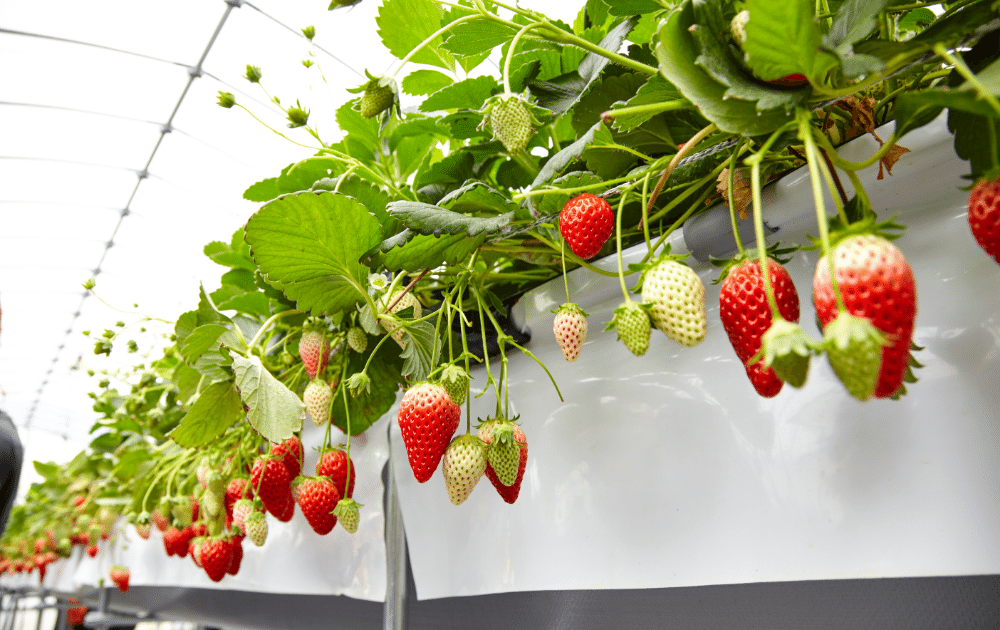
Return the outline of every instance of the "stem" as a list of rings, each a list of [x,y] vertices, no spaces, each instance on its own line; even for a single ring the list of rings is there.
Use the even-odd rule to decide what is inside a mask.
[[[642,214],[641,220],[644,240],[648,250],[652,250],[649,227],[648,216],[646,210],[648,198],[648,187],[651,171],[647,171],[643,181],[641,204]]]
[[[517,46],[521,39],[527,32],[544,25],[542,22],[535,22],[525,26],[519,30],[512,40],[508,50],[503,69],[504,95],[512,95],[509,82],[511,61],[514,55]]]
[[[828,154],[821,149],[819,152],[824,157],[824,161],[819,162],[819,167],[828,188],[831,192],[836,188],[838,195],[833,195],[834,202],[837,209],[838,215],[845,224],[849,223],[845,210],[848,200],[847,196],[839,177],[830,162]]]
[[[415,284],[427,274],[430,270],[429,268],[425,268],[420,274],[413,279],[411,281],[397,297],[386,309],[387,312],[392,310],[399,302],[412,288]]]
[[[881,160],[896,143],[899,139],[894,133],[882,146],[882,147],[866,160],[858,163],[854,163],[844,160],[834,153],[829,156],[835,165],[846,171],[853,171],[862,170],[871,166]]]
[[[696,133],[693,137],[689,139],[673,158],[659,178],[650,198],[647,207],[644,209],[647,214],[651,211],[656,200],[672,172],[683,158],[687,154],[708,135],[714,132],[717,128],[715,124],[710,124]]]
[[[248,345],[247,352],[249,354],[261,338],[270,325],[274,324],[278,320],[291,315],[299,313],[300,312],[294,309],[290,309],[273,315],[263,323]]]
[[[346,448],[347,460],[347,471],[345,485],[345,495],[349,492],[350,486],[351,468],[350,449],[351,435],[349,406],[347,396],[347,387],[341,387],[345,410],[345,417],[347,440]],[[346,496],[341,498],[347,498]]]
[[[730,159],[728,183],[728,200],[731,224],[733,234],[739,254],[744,254],[744,248],[741,240],[736,213],[735,202],[733,192],[735,173],[738,156],[745,143],[745,139],[741,138]]]
[[[616,108],[603,112],[601,115],[602,120],[613,119],[624,116],[649,114],[654,115],[665,112],[689,109],[694,107],[692,103],[686,99],[679,99],[674,100],[627,107]]]
[[[500,393],[496,382],[492,375],[490,364],[486,334],[485,318],[483,312],[482,298],[479,292],[473,289],[473,293],[476,299],[478,312],[480,316],[481,334],[481,338],[483,357],[488,379],[488,384],[492,382],[498,402],[500,399]]]
[[[568,286],[568,279],[566,274],[565,255],[565,238],[560,243],[560,255],[565,288],[566,294],[566,299],[567,303],[571,302],[570,294]]]
[[[978,78],[957,54],[952,55],[942,43],[937,43],[933,48],[934,52],[952,64],[957,72],[975,89],[981,99],[984,99],[1000,116],[1000,101],[980,82]]]
[[[621,226],[623,210],[625,203],[626,195],[622,194],[620,201],[616,218],[616,244],[618,267],[618,275],[622,291],[626,302],[628,302],[630,298],[624,279],[623,257],[622,252]]]
[[[777,305],[773,290],[770,274],[764,234],[764,225],[762,215],[762,210],[760,172],[760,159],[754,159],[763,154],[764,148],[761,152],[750,158],[751,170],[751,183],[753,203],[753,215],[758,259],[764,284],[765,294],[772,312],[773,321],[777,321],[782,318]]]
[[[476,18],[481,16],[473,14],[462,17],[445,25],[428,37],[406,55],[402,60],[390,77],[394,79],[398,73],[414,56],[428,45],[435,39],[460,23]]]
[[[807,161],[811,182],[823,255],[826,257],[829,267],[830,278],[838,307],[841,312],[846,310],[836,278],[834,262],[831,253],[828,222],[817,163],[817,151],[816,142],[812,132],[811,117],[807,110],[800,109],[797,116],[799,127],[799,135],[805,145]]]
[[[609,277],[613,277],[618,274],[600,269],[581,259],[571,252],[568,255],[573,262],[592,271],[597,274]],[[559,247],[557,246],[551,241],[535,232],[528,232],[532,237],[546,245],[552,250],[559,251]]]
[[[322,150],[321,148],[310,146],[293,140],[282,132],[275,129],[263,121],[247,108],[238,102],[234,104],[245,111],[259,123],[276,134],[295,145],[317,152]]]
[[[603,49],[599,46],[556,27],[546,24],[544,35],[552,41],[570,44],[606,58],[630,69],[649,75],[654,75],[659,72],[658,68],[641,63],[618,54]]]

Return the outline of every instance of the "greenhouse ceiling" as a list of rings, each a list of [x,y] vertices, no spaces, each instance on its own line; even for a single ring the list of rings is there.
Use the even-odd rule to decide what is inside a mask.
[[[197,303],[199,282],[213,290],[223,269],[201,253],[209,241],[227,241],[257,207],[240,196],[248,186],[311,154],[263,125],[308,144],[306,132],[287,129],[284,114],[269,101],[269,93],[288,103],[299,99],[326,142],[339,139],[334,117],[336,107],[353,97],[346,89],[362,84],[366,68],[376,75],[388,71],[394,61],[380,41],[375,20],[380,2],[367,0],[348,8],[327,12],[326,1],[284,2],[277,0],[178,0],[169,4],[134,0],[54,1],[5,0],[0,6],[0,299],[3,314],[0,341],[0,407],[13,418],[29,448],[26,460],[61,458],[53,439],[62,438],[63,458],[83,448],[95,417],[87,392],[96,391],[102,370],[126,369],[154,356],[172,326],[146,317],[170,321]],[[94,353],[94,340],[109,328],[121,333],[109,358]],[[216,96],[220,90],[231,92],[265,124],[253,120],[245,111],[217,107]],[[555,17],[572,21],[567,6],[550,0],[527,3]],[[264,91],[243,78],[248,63],[262,68]],[[317,30],[312,44],[300,31],[311,24]],[[96,295],[89,295],[82,285],[94,277]],[[137,340],[138,353],[129,354],[127,340]]]

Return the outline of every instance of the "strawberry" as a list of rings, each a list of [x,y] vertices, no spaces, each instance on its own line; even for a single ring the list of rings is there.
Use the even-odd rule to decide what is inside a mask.
[[[316,330],[310,330],[303,333],[299,343],[299,353],[306,371],[310,378],[315,378],[318,372],[324,369],[327,363],[331,350],[327,339],[324,334]]]
[[[191,539],[188,544],[188,554],[191,558],[193,563],[200,568],[202,567],[200,556],[202,543],[203,543],[207,537],[199,536]]]
[[[290,487],[291,477],[288,470],[279,459],[265,456],[257,460],[253,467],[251,475],[251,484],[258,489],[257,493],[266,510],[277,517],[287,511],[287,504],[292,502]]]
[[[421,383],[410,388],[405,394],[400,402],[398,412],[398,422],[407,451],[409,462],[417,480],[422,483],[430,479],[437,467],[452,436],[457,429],[461,418],[461,409],[449,396],[442,386],[429,383]]]
[[[356,326],[349,329],[347,333],[346,338],[349,347],[357,353],[362,353],[366,351],[368,340],[367,335],[362,328]]]
[[[292,496],[294,501],[298,504],[302,484],[308,478],[300,475],[294,478],[291,482],[290,487]]]
[[[130,579],[130,570],[122,565],[114,564],[109,570],[109,577],[123,593],[128,592]]]
[[[166,530],[170,525],[169,520],[165,517],[160,509],[155,509],[151,514],[151,519],[153,524],[162,532],[166,531]]]
[[[468,391],[470,378],[467,372],[462,368],[453,364],[445,367],[440,376],[439,383],[448,393],[451,398],[456,404],[461,405],[465,402]]]
[[[534,118],[526,101],[519,95],[509,94],[496,97],[488,103],[489,123],[495,138],[501,142],[510,155],[520,154],[526,148],[534,133],[531,125],[539,123]]]
[[[677,261],[675,257],[667,255],[650,264],[643,273],[641,292],[643,302],[650,305],[648,312],[652,323],[662,332],[672,339],[685,346],[695,346],[704,339],[707,325],[705,311],[704,286],[700,278],[690,267]]]
[[[824,344],[830,365],[849,393],[859,400],[865,401],[875,392],[881,367],[880,357],[885,340],[866,318],[860,317],[841,311],[838,315],[824,330]]]
[[[305,480],[300,490],[299,503],[303,514],[309,524],[317,534],[324,535],[330,532],[336,524],[337,520],[332,513],[341,496],[334,482],[325,477],[310,477]]]
[[[265,543],[268,532],[268,527],[266,519],[263,513],[256,511],[252,511],[246,518],[243,528],[247,536],[255,546],[260,547]]]
[[[243,498],[245,494],[252,497],[252,488],[249,488],[249,480],[243,477],[239,477],[230,480],[226,487],[224,500],[227,516],[231,519],[233,516],[233,509],[237,501]]]
[[[766,295],[761,265],[752,251],[747,254],[750,259],[737,259],[734,264],[723,272],[720,294],[720,319],[738,358],[743,364],[753,386],[759,395],[766,397],[777,396],[784,383],[771,368],[765,368],[760,361],[748,364],[761,349],[763,336],[771,327],[773,321],[772,312]],[[768,259],[768,268],[773,292],[781,317],[790,322],[797,322],[799,318],[799,297],[789,274],[781,264],[772,259]]]
[[[100,548],[96,545],[90,545],[86,548],[86,552],[89,557],[93,558],[97,556]]]
[[[87,498],[85,495],[79,495],[74,497],[73,502],[75,507],[79,507],[85,503]]]
[[[506,485],[501,483],[491,464],[487,463],[485,474],[506,503],[511,504],[516,503],[526,467],[528,452],[528,447],[526,437],[522,429],[517,425],[512,423],[514,438],[520,445],[520,454],[516,477],[513,484]],[[477,432],[478,437],[489,446],[493,441],[493,431],[498,423],[494,420],[488,420],[479,426]]]
[[[455,438],[448,446],[442,460],[442,470],[449,498],[453,504],[458,505],[466,500],[484,473],[487,465],[487,460],[485,454],[486,446],[478,437],[464,435]]]
[[[647,311],[649,306],[638,303],[629,299],[616,308],[614,317],[607,325],[605,330],[615,329],[619,338],[635,356],[643,356],[648,349],[652,326]]]
[[[587,313],[574,303],[566,302],[556,310],[553,327],[555,337],[567,362],[574,362],[578,357],[587,333]]]
[[[231,559],[230,564],[227,570],[227,573],[234,576],[237,575],[241,567],[241,563],[243,558],[242,537],[235,536],[229,539],[229,543],[231,548]]]
[[[331,478],[342,498],[348,498],[353,497],[353,492],[357,475],[357,470],[345,450],[339,448],[327,451],[322,454],[316,468],[316,475]],[[348,465],[350,465],[350,482],[345,496],[344,491],[348,473]]]
[[[885,337],[876,386],[872,394],[879,398],[892,397],[902,385],[907,369],[916,310],[916,289],[913,273],[899,249],[885,238],[872,234],[853,234],[835,243],[831,252],[837,282],[847,312],[866,320]],[[813,299],[819,321],[827,338],[826,328],[840,314],[830,279],[830,264],[824,255],[817,265],[813,285]],[[870,339],[872,334],[858,331],[850,337]],[[866,351],[871,351],[869,340],[864,347]]]
[[[968,207],[968,220],[973,236],[982,249],[1000,265],[1000,177],[992,180],[983,179],[977,182],[970,193]]]
[[[385,297],[380,301],[379,306],[382,311],[394,314],[412,307],[413,311],[412,319],[419,319],[422,315],[422,306],[415,296],[409,292],[403,294],[403,290],[400,289]],[[385,323],[381,323],[383,330],[390,334],[393,339],[401,348],[405,349],[407,344],[404,338],[404,330],[389,323],[387,328]]]
[[[589,193],[582,193],[566,203],[560,213],[559,222],[560,233],[575,255],[583,259],[590,259],[597,255],[612,234],[614,226],[614,214],[608,202],[602,198]]]
[[[151,532],[151,526],[149,522],[145,523],[138,523],[134,526],[139,537],[144,540],[148,540],[150,536]]]
[[[84,623],[85,617],[89,609],[85,606],[73,606],[67,609],[66,618],[67,625],[74,626],[81,625]]]
[[[487,450],[487,457],[489,465],[502,485],[509,486],[513,484],[517,477],[520,460],[520,446],[514,435],[514,424],[507,420],[497,420],[491,431],[491,441]]]
[[[331,387],[324,381],[319,379],[314,379],[307,385],[303,394],[303,400],[308,414],[315,426],[322,426],[329,420],[331,407],[330,407],[333,395]]]
[[[377,81],[370,81],[367,85],[359,103],[359,111],[363,118],[372,118],[391,107],[395,100],[395,94],[391,86],[387,85],[382,85]]]
[[[229,569],[232,558],[232,547],[229,541],[218,537],[212,537],[204,541],[201,546],[200,553],[200,557],[201,565],[210,579],[215,582],[221,581]]]
[[[340,519],[340,523],[344,530],[351,534],[356,533],[359,525],[359,506],[353,499],[348,498],[340,500],[334,510],[334,516]]]
[[[294,515],[294,510],[296,503],[290,491],[289,492],[286,503],[284,505],[284,510],[279,513],[274,514],[276,519],[281,522],[290,522]]]
[[[288,470],[291,479],[301,474],[302,463],[304,459],[304,452],[303,447],[298,437],[292,436],[281,443],[272,445],[270,449],[271,455],[280,458]]]
[[[241,529],[243,529],[245,520],[254,509],[252,500],[246,499],[240,499],[234,504],[232,512],[232,525]]]

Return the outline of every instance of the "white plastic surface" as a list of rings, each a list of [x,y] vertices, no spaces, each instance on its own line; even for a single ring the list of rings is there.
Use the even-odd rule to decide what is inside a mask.
[[[508,507],[484,477],[466,503],[455,508],[447,499],[440,468],[425,485],[414,481],[396,423],[391,430],[391,449],[419,599],[529,590],[646,588],[775,581],[1000,573],[1000,434],[1000,270],[973,241],[965,219],[964,164],[957,159],[942,120],[902,139],[910,150],[894,168],[894,175],[876,183],[877,166],[861,174],[875,207],[883,218],[898,214],[909,227],[898,241],[916,275],[919,305],[914,342],[925,348],[915,356],[924,366],[902,400],[857,402],[843,390],[824,359],[814,360],[804,389],[786,388],[770,401],[755,395],[718,319],[717,269],[692,262],[705,284],[709,326],[706,341],[692,349],[681,347],[654,330],[648,354],[636,359],[603,326],[622,299],[617,280],[579,269],[569,275],[574,299],[590,313],[588,339],[577,363],[566,364],[552,336],[552,310],[565,300],[561,278],[527,294],[516,309],[534,334],[528,347],[552,370],[566,400],[561,403],[543,371],[531,360],[512,351],[510,400],[529,441],[529,462],[517,504]],[[785,242],[805,242],[804,231],[816,232],[809,178],[800,170],[766,191],[766,216]],[[818,253],[798,253],[788,266],[802,300],[801,324],[817,338],[810,285]],[[867,138],[841,150],[847,159],[860,160],[874,149]],[[475,402],[472,413],[487,417],[496,398],[490,392]],[[640,260],[644,246],[628,251],[625,264]],[[485,370],[477,369],[474,384],[485,384]],[[673,251],[684,251],[682,239],[676,236]],[[614,258],[599,263],[614,270]]]
[[[298,505],[293,520],[286,524],[268,516],[269,533],[264,546],[257,548],[248,539],[243,542],[244,557],[238,576],[227,576],[219,583],[212,582],[190,558],[166,557],[159,530],[154,527],[148,541],[140,539],[132,526],[126,525],[114,549],[108,547],[114,539],[100,543],[101,553],[93,559],[85,555],[82,547],[75,547],[71,558],[49,565],[44,584],[46,588],[66,592],[96,586],[102,577],[108,585],[107,572],[112,564],[118,563],[130,568],[130,585],[177,586],[277,593],[340,595],[371,601],[384,601],[386,585],[382,470],[388,457],[386,431],[387,418],[383,418],[361,435],[352,438],[351,457],[358,471],[354,497],[362,506],[357,534],[347,534],[339,524],[326,536],[318,536],[306,522]],[[312,475],[318,458],[314,449],[322,443],[323,432],[306,420],[303,429],[303,442],[306,447],[305,471]],[[37,572],[29,575],[3,576],[3,586],[38,586]],[[337,429],[333,429],[333,444],[346,438]]]

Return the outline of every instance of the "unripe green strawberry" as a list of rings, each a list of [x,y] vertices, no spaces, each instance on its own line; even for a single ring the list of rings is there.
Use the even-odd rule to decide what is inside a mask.
[[[224,506],[221,495],[218,495],[210,491],[206,491],[203,496],[200,505],[205,511],[209,518],[216,518],[224,508]]]
[[[513,484],[509,485],[502,484],[492,466],[488,463],[485,474],[504,501],[510,504],[515,503],[518,497],[520,488],[526,468],[528,453],[528,448],[526,436],[521,428],[517,424],[512,424],[514,438],[520,446],[519,462],[516,479]],[[477,426],[477,436],[488,445],[493,443],[493,428],[506,421],[500,420],[488,420]]]
[[[524,150],[533,136],[532,121],[532,115],[527,105],[521,97],[516,95],[501,96],[491,107],[489,119],[491,128],[495,138],[501,142],[510,155],[516,155]]]
[[[374,80],[369,82],[366,86],[359,105],[359,111],[362,117],[367,118],[372,118],[384,111],[390,108],[393,104],[395,97],[394,91],[390,85],[383,85],[379,82]]]
[[[253,510],[245,519],[243,529],[246,535],[256,547],[260,547],[265,543],[268,532],[268,526],[264,514]]]
[[[303,401],[309,416],[316,426],[322,426],[329,420],[330,414],[330,407],[332,399],[332,392],[331,388],[325,381],[318,379],[314,379],[308,384],[303,393]]]
[[[351,349],[358,353],[362,353],[366,350],[368,341],[365,331],[359,327],[353,327],[347,331],[347,343]]]
[[[568,302],[557,308],[553,326],[553,332],[567,362],[574,362],[578,357],[586,337],[588,327],[586,318],[587,314],[576,304]]]
[[[217,471],[212,471],[206,476],[205,483],[206,491],[221,497],[225,489],[225,484],[222,475]]]
[[[487,465],[486,446],[477,436],[463,435],[454,439],[447,448],[442,460],[442,467],[446,488],[451,502],[456,505],[463,503],[468,497],[484,473]]]
[[[352,499],[348,498],[340,500],[334,509],[333,513],[345,531],[352,534],[357,532],[360,518],[359,513],[359,507],[362,507]]]
[[[824,330],[824,344],[829,362],[834,371],[850,394],[859,400],[864,401],[871,397],[875,391],[881,368],[882,351],[885,340],[881,333],[865,318],[852,315],[842,310],[838,315]]]
[[[456,365],[448,365],[442,372],[440,379],[440,385],[445,388],[449,396],[456,404],[461,405],[465,402],[467,395],[470,378],[464,369]]]
[[[704,340],[707,324],[705,310],[705,289],[700,277],[689,267],[668,256],[647,268],[643,275],[641,294],[644,303],[649,304],[649,315],[655,327],[672,339],[685,346],[695,346]]]
[[[500,421],[494,427],[491,434],[492,442],[488,448],[487,457],[490,465],[502,485],[511,486],[517,478],[520,459],[520,445],[515,439],[513,423],[506,421]]]
[[[635,356],[643,356],[648,349],[652,326],[647,311],[647,307],[630,299],[621,304],[615,311],[615,316],[607,325],[606,330],[616,329],[618,337]]]
[[[395,314],[408,308],[413,308],[413,319],[419,319],[422,315],[422,307],[420,303],[412,293],[408,292],[400,298],[404,290],[400,289],[381,300],[379,305],[384,312],[387,308],[389,313]],[[402,348],[406,348],[407,343],[404,339],[404,332],[402,327],[394,327],[390,323],[388,329],[385,324],[382,324],[383,329],[392,336],[393,340]]]

